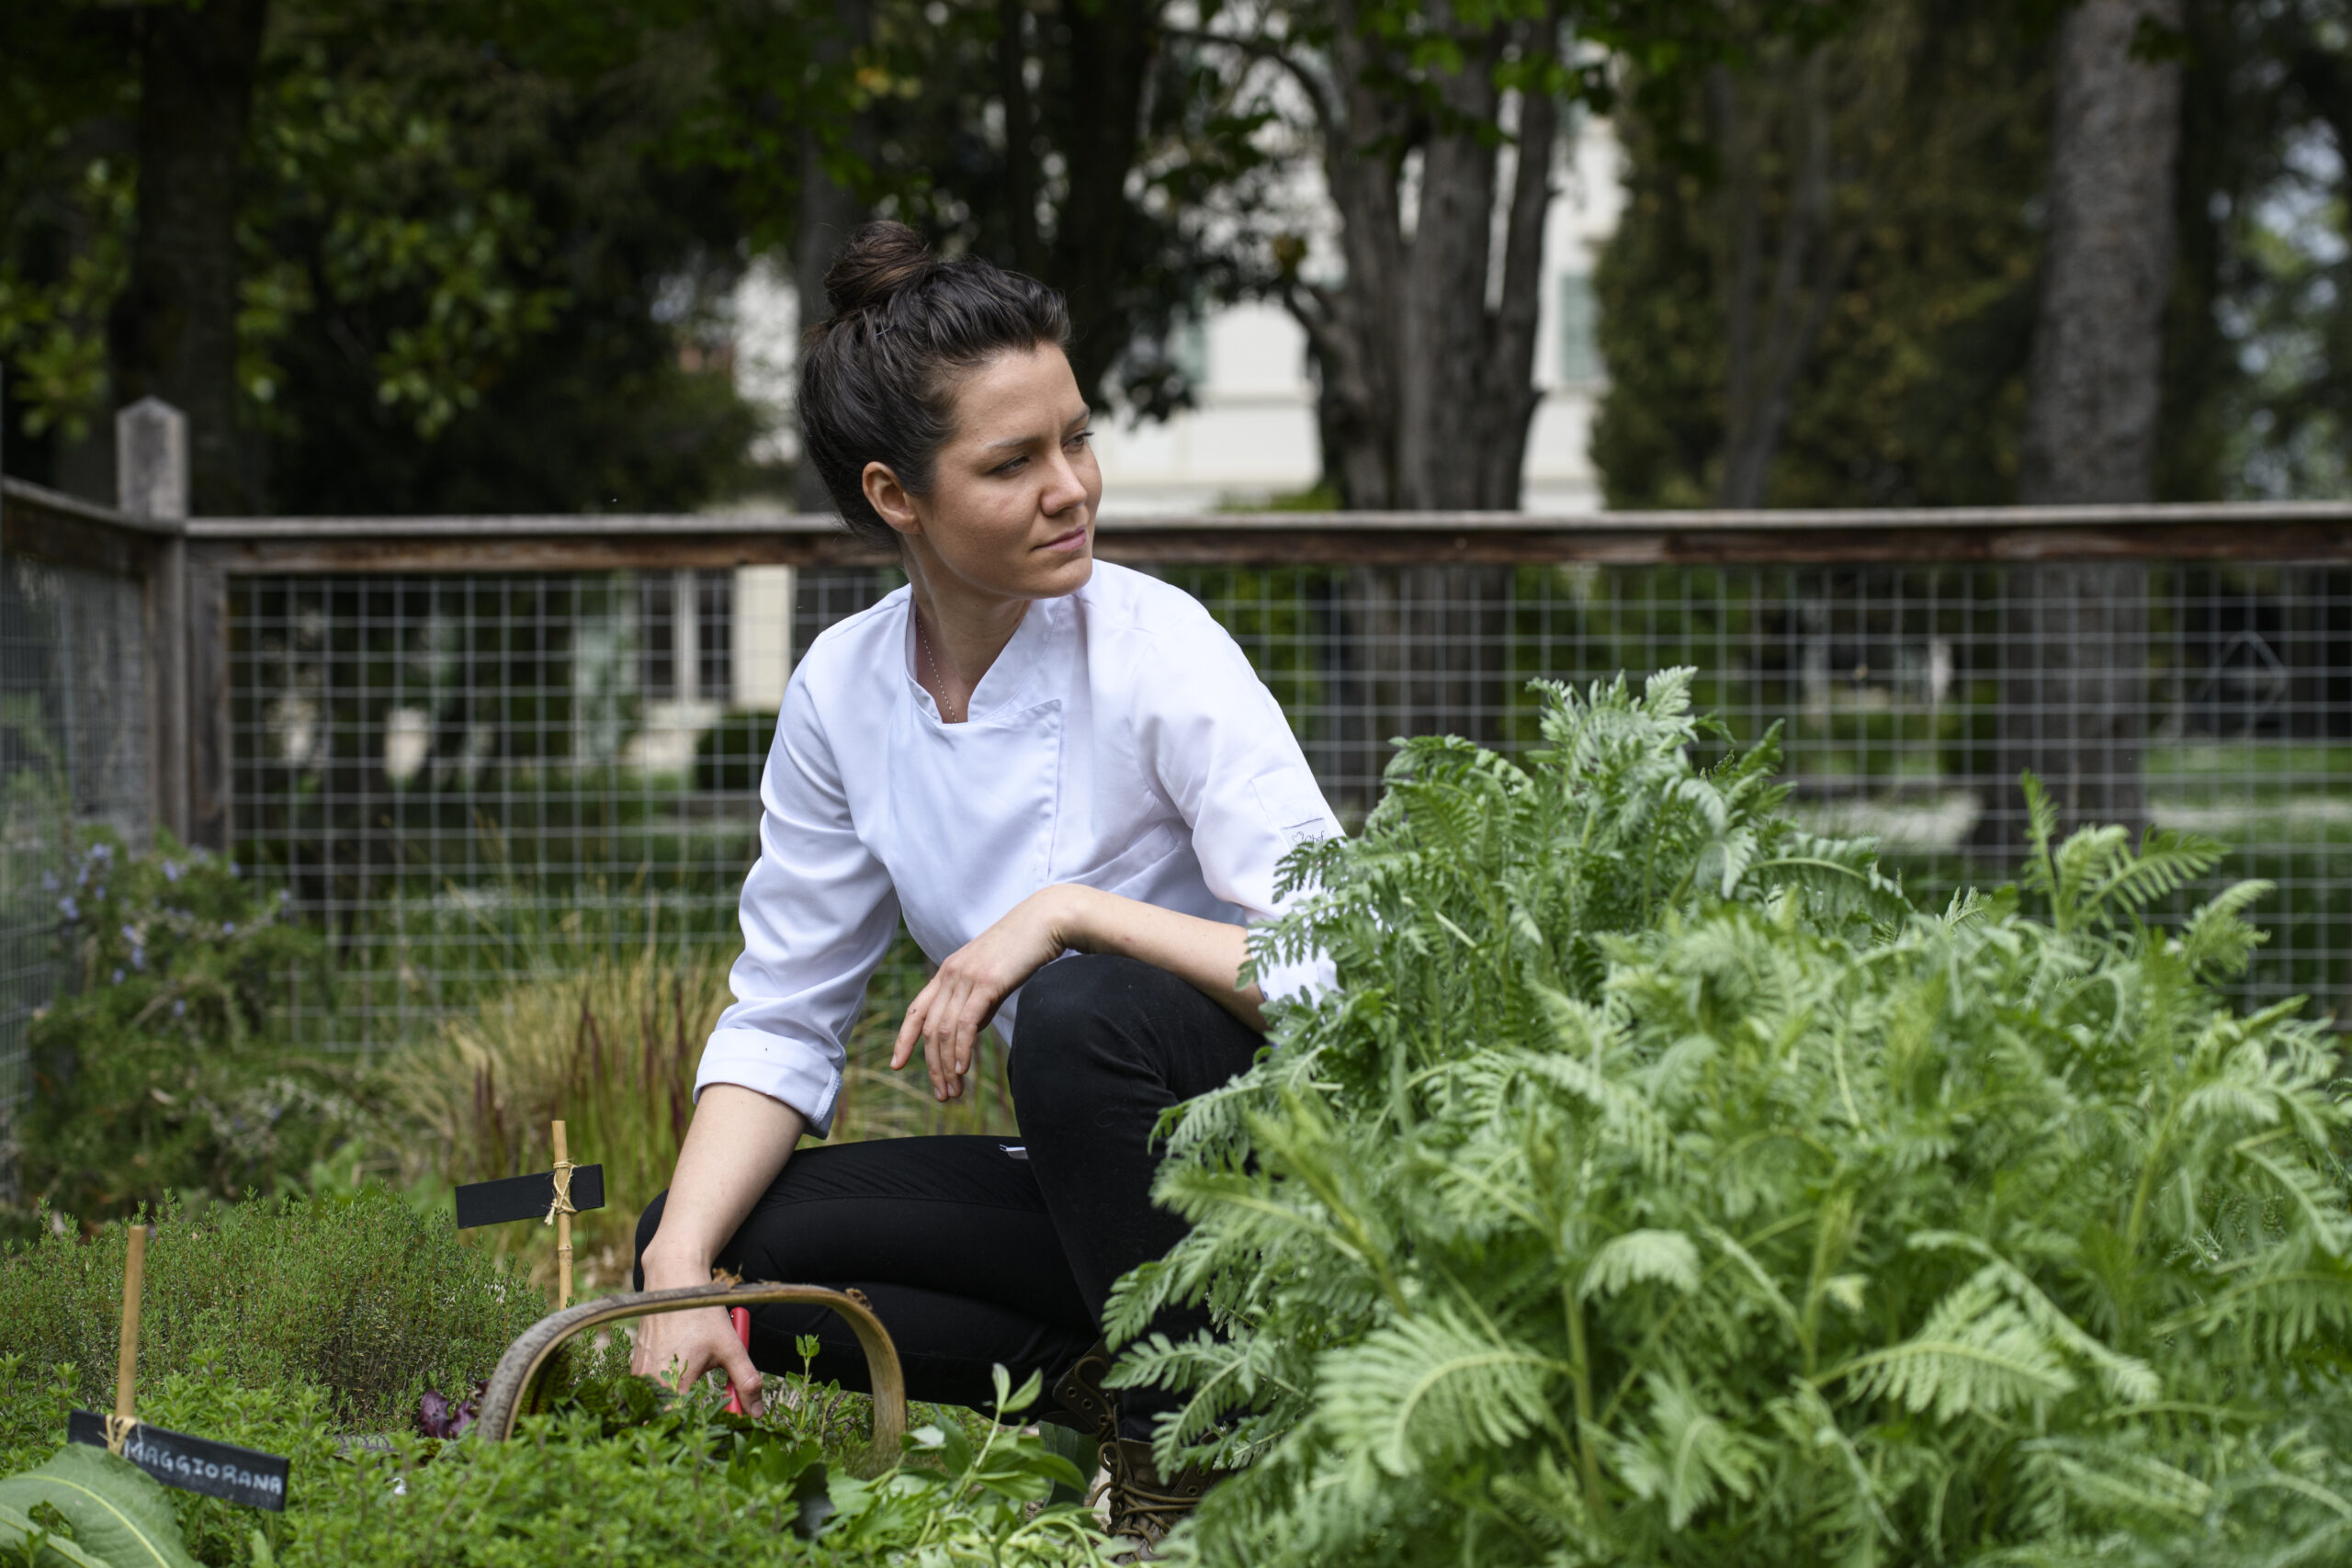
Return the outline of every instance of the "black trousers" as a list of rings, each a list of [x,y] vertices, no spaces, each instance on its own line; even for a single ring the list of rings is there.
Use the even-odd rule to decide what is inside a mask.
[[[1227,1082],[1250,1066],[1263,1039],[1189,983],[1138,960],[1075,954],[1045,966],[1023,988],[1010,1072],[1019,1137],[938,1136],[819,1146],[796,1153],[720,1254],[719,1264],[749,1280],[812,1283],[864,1291],[898,1346],[911,1398],[988,1409],[993,1402],[992,1365],[1005,1364],[1016,1385],[1035,1370],[1051,1384],[1094,1341],[1111,1284],[1131,1268],[1164,1254],[1185,1232],[1182,1220],[1153,1204],[1148,1193],[1158,1159],[1149,1136],[1166,1108]],[[779,1305],[752,1308],[751,1356],[764,1372],[801,1370],[795,1339],[814,1335],[820,1347],[812,1373],[865,1391],[865,1365],[853,1335],[827,1308]],[[1163,1399],[1140,1389],[1123,1395],[1122,1428],[1143,1438]],[[666,1192],[646,1209],[636,1236],[639,1258],[661,1224]],[[1202,1314],[1169,1311],[1152,1327],[1180,1337],[1201,1325]]]

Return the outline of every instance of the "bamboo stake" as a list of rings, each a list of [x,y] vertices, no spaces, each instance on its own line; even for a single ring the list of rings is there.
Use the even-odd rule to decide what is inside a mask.
[[[565,1122],[557,1119],[551,1123],[556,1197],[553,1212],[557,1228],[559,1275],[559,1312],[569,1306],[572,1291],[572,1267],[571,1216],[573,1212],[569,1194],[570,1164],[568,1156]]]
[[[128,1235],[114,1417],[108,1424],[109,1448],[118,1454],[133,1421],[134,1397],[145,1253],[148,1231],[144,1224],[132,1227]]]

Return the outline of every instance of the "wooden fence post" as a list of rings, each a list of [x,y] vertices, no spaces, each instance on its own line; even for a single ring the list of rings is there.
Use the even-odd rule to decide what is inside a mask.
[[[186,841],[190,835],[188,732],[189,699],[187,619],[187,551],[184,533],[176,530],[159,541],[143,583],[144,672],[147,687],[150,803],[153,819]],[[151,396],[118,412],[116,422],[118,510],[127,514],[154,522],[184,525],[188,514],[189,456],[186,416],[167,403]]]

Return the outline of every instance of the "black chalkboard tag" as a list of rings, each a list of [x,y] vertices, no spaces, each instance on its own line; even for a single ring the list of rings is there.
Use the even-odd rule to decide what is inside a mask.
[[[287,1458],[168,1430],[141,1423],[126,1438],[121,1454],[155,1479],[173,1487],[252,1507],[281,1512],[285,1507],[290,1465]],[[68,1441],[107,1448],[106,1418],[95,1413],[77,1409],[69,1412]]]
[[[508,1179],[457,1187],[455,1194],[456,1222],[458,1228],[470,1228],[485,1224],[546,1218],[554,1201],[554,1178],[552,1170]],[[571,1206],[579,1212],[598,1209],[605,1205],[605,1189],[601,1164],[574,1167],[571,1179]]]

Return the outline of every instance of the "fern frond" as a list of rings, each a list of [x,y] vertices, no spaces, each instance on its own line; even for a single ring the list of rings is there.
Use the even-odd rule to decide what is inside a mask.
[[[1539,1350],[1471,1327],[1449,1313],[1441,1310],[1374,1331],[1358,1346],[1327,1354],[1320,1365],[1321,1418],[1340,1444],[1369,1453],[1389,1475],[1407,1476],[1430,1461],[1453,1456],[1474,1447],[1503,1447],[1551,1418],[1550,1386],[1572,1369]]]
[[[1635,1230],[1611,1239],[1595,1252],[1578,1285],[1578,1296],[1615,1295],[1636,1281],[1656,1281],[1686,1294],[1697,1291],[1700,1281],[1700,1260],[1696,1246],[1681,1231]]]
[[[1765,1466],[1765,1450],[1752,1437],[1732,1427],[1705,1407],[1685,1380],[1653,1371],[1645,1378],[1649,1398],[1651,1425],[1636,1439],[1619,1442],[1613,1456],[1616,1470],[1634,1496],[1664,1503],[1668,1529],[1681,1531],[1700,1510],[1724,1493],[1743,1499],[1752,1495]]]
[[[2177,953],[2191,971],[2232,977],[2243,973],[2256,947],[2268,940],[2267,932],[2260,931],[2243,918],[2245,912],[2275,890],[2275,883],[2252,878],[2235,884],[2194,911],[2177,939]]]
[[[1917,1335],[1894,1346],[1853,1358],[1820,1379],[1824,1385],[1849,1379],[1863,1396],[1888,1399],[1914,1412],[1932,1410],[1938,1421],[1950,1421],[1964,1415],[2000,1416],[2020,1405],[2053,1400],[2074,1392],[2077,1384],[2061,1357],[2025,1312],[1979,1278],[1947,1293]]]

